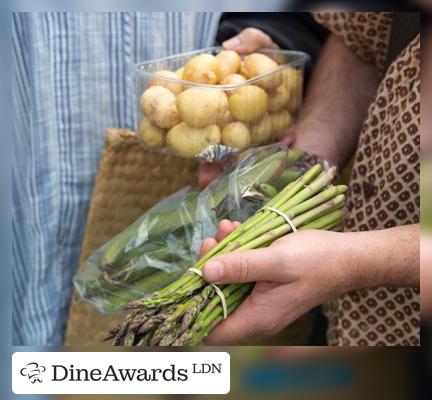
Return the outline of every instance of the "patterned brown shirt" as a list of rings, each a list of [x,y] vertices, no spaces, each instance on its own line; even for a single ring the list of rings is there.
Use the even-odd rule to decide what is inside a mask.
[[[344,41],[362,60],[375,64],[383,76],[375,98],[369,109],[360,133],[350,184],[351,190],[347,201],[349,213],[345,227],[345,231],[362,231],[382,229],[419,222],[420,138],[419,134],[420,114],[420,36],[416,37],[399,55],[384,74],[384,68],[393,17],[393,13],[372,13],[332,12],[315,14],[316,19]],[[328,342],[332,345],[420,345],[420,315],[419,290],[414,288],[397,288],[381,287],[350,292],[324,306],[324,311],[329,321]]]

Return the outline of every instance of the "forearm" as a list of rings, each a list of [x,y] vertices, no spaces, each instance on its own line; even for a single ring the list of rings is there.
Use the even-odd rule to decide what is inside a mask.
[[[364,232],[343,233],[345,239],[341,243],[340,251],[346,268],[349,269],[348,278],[348,287],[353,290],[367,287],[390,286],[400,287],[409,286],[420,286],[420,247],[419,224],[412,224],[383,230]]]
[[[320,156],[341,167],[347,163],[355,150],[359,133],[369,105],[376,91],[378,83],[378,77],[376,69],[373,65],[363,62],[335,35],[331,35],[324,47],[316,66],[306,94],[305,101],[300,112],[299,120],[295,127],[296,139],[294,147]]]

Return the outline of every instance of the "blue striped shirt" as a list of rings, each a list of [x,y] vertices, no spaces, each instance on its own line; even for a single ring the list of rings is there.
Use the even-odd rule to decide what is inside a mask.
[[[104,130],[109,127],[133,128],[133,111],[135,101],[132,95],[132,82],[128,73],[128,64],[213,45],[220,16],[216,13],[138,13],[13,13],[13,76],[14,142],[12,188],[13,194],[13,345],[62,345],[72,289],[72,278],[76,270],[91,192],[104,141]]]

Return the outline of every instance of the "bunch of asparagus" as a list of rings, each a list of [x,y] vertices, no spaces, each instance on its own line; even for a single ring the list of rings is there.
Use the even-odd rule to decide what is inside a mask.
[[[144,346],[191,346],[199,344],[224,317],[224,311],[221,298],[216,292],[214,287],[193,271],[188,271],[176,281],[159,291],[128,304],[125,308],[129,313],[121,324],[111,329],[105,340],[114,339],[113,345]],[[338,228],[343,221],[346,185],[331,185],[335,175],[335,167],[323,172],[321,164],[316,164],[296,180],[290,183],[265,205],[275,208],[288,217],[297,230],[316,229],[332,230]],[[196,263],[192,268],[200,270],[209,259],[220,254],[260,248],[268,246],[277,239],[294,230],[284,217],[264,207],[221,241]],[[253,283],[239,284],[219,285],[226,302],[226,310],[228,314],[232,313],[248,295],[253,287]]]

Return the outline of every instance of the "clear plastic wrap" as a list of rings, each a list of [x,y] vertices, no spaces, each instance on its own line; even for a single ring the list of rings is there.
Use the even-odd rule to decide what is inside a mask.
[[[74,284],[81,297],[94,305],[103,313],[110,313],[118,311],[127,303],[164,287],[179,277],[196,260],[203,238],[214,236],[218,221],[225,218],[242,222],[248,218],[290,181],[294,180],[312,164],[316,162],[316,158],[290,149],[280,143],[247,150],[229,164],[223,173],[204,190],[188,187],[166,198],[153,207],[125,230],[94,252],[74,278]]]
[[[135,64],[132,73],[135,102],[134,113],[135,127],[144,145],[149,149],[173,153],[184,158],[194,158],[200,161],[212,162],[220,160],[230,154],[271,142],[289,129],[295,119],[303,98],[303,79],[305,63],[310,59],[304,52],[275,49],[262,49],[258,52],[238,56],[235,52],[225,51],[220,47],[212,47]],[[226,72],[224,66],[229,67],[230,73]],[[223,55],[230,57],[230,63]]]

